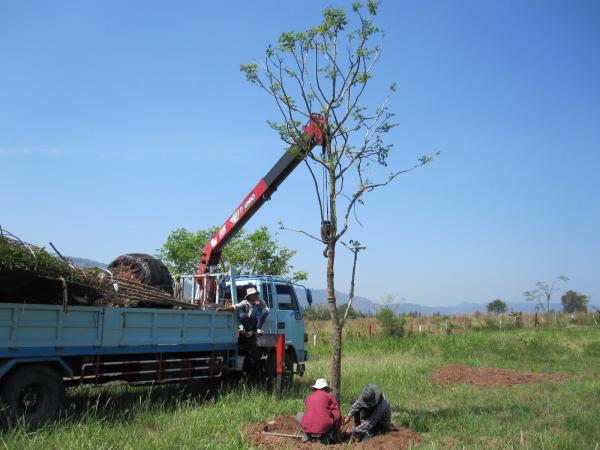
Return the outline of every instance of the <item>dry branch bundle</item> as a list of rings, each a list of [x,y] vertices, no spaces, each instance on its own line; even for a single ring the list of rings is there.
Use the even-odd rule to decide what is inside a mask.
[[[129,279],[113,277],[109,271],[97,267],[89,268],[77,267],[65,258],[58,258],[42,248],[26,243],[4,230],[0,229],[0,302],[17,302],[72,305],[131,307],[194,308],[194,306],[180,301],[165,292]]]

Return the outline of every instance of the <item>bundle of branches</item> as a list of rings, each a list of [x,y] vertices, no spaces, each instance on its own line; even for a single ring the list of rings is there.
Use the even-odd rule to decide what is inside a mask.
[[[78,268],[66,260],[55,257],[43,248],[38,247],[23,241],[5,230],[0,228],[0,271],[25,271],[34,272],[43,276],[60,277],[64,277],[65,280],[87,284],[93,287],[97,287],[97,275],[102,270],[98,268],[84,269]]]
[[[18,302],[29,303],[62,304],[66,307],[71,304],[85,305],[169,307],[194,307],[179,301],[163,291],[131,280],[116,279],[108,272],[99,268],[78,268],[65,258],[58,258],[42,248],[26,243],[0,227],[0,302]]]

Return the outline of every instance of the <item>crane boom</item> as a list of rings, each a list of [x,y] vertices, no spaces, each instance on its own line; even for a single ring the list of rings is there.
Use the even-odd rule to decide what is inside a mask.
[[[317,145],[323,144],[323,138],[324,118],[319,114],[311,114],[310,120],[303,130],[303,137],[306,147],[293,146],[288,149],[268,172],[246,196],[242,202],[216,232],[203,249],[198,273],[202,275],[210,272],[211,267],[216,266],[220,260],[222,250],[231,239],[250,219],[270,197],[287,177]]]

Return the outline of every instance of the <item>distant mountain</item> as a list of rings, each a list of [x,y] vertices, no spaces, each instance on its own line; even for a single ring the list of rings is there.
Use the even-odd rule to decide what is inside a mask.
[[[69,259],[75,266],[83,268],[89,268],[94,267],[107,268],[107,264],[93,260],[84,258],[68,256],[67,259]]]
[[[423,315],[433,315],[435,312],[443,315],[454,315],[471,314],[478,311],[483,312],[487,312],[487,303],[483,304],[464,302],[456,305],[436,306],[426,306],[410,303],[397,303],[390,306],[397,314],[404,313],[418,312]],[[353,308],[364,313],[375,313],[385,306],[381,303],[375,302],[364,297],[355,296],[353,302]],[[531,302],[506,302],[509,311],[531,312],[535,312],[535,304]],[[313,289],[313,305],[325,304],[327,300],[327,291],[323,289]],[[349,298],[348,294],[336,291],[337,304],[342,304],[347,303]],[[563,306],[559,303],[550,303],[550,309],[557,311],[561,311]],[[598,305],[589,305],[594,306],[598,307]]]
[[[355,296],[352,303],[353,309],[366,313],[370,310],[372,314],[376,312],[384,305],[372,301],[366,298],[358,296]],[[322,304],[327,304],[327,291],[323,289],[312,289],[313,305]],[[336,291],[336,298],[338,305],[347,303],[349,299],[349,294]]]

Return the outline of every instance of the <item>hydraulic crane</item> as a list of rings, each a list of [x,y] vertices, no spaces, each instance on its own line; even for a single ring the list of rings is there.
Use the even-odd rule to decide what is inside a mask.
[[[325,145],[324,132],[325,125],[323,116],[319,114],[311,114],[309,122],[303,129],[302,141],[304,145],[295,145],[289,148],[269,171],[248,194],[240,204],[216,232],[203,249],[198,272],[203,300],[214,298],[216,284],[213,278],[202,277],[212,272],[215,266],[219,263],[222,251],[230,240],[250,219],[271,196],[288,176],[317,145]]]

